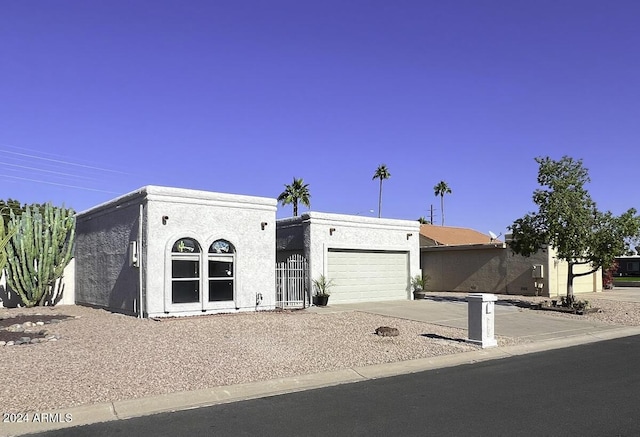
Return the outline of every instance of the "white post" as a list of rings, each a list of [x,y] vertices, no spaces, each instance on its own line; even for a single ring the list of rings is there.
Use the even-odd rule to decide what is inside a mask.
[[[497,346],[497,342],[494,336],[494,323],[495,303],[498,299],[494,294],[484,293],[478,293],[476,294],[471,294],[467,296],[468,306],[468,341],[475,344],[479,344],[483,348],[493,347]]]

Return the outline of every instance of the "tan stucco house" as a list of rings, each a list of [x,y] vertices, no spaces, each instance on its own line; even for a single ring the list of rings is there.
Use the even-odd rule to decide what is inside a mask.
[[[430,225],[420,225],[420,264],[423,274],[431,276],[427,289],[433,291],[482,292],[521,295],[538,295],[554,297],[566,294],[568,264],[556,258],[553,248],[543,249],[528,258],[516,254],[508,248],[508,244],[495,238],[467,228]],[[602,291],[601,271],[590,274],[574,278],[574,293]],[[577,272],[580,266],[575,266]]]

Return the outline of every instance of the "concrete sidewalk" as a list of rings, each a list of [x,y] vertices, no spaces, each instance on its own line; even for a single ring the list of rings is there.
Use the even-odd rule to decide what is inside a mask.
[[[208,406],[361,381],[503,358],[633,335],[640,335],[640,327],[628,327],[607,325],[584,320],[563,318],[523,309],[503,301],[496,304],[495,329],[496,335],[528,338],[533,342],[506,347],[499,347],[449,355],[400,362],[359,367],[287,378],[186,392],[181,392],[145,398],[91,405],[46,412],[49,423],[35,422],[32,415],[20,423],[0,423],[0,436],[19,435],[113,420],[120,420],[147,415]],[[400,301],[335,305],[324,308],[314,307],[306,310],[312,312],[334,312],[359,311],[467,329],[467,304],[463,298],[447,298],[436,298],[419,301]],[[640,302],[640,289],[599,293],[585,298],[608,298],[632,302]],[[66,417],[72,421],[63,422]]]

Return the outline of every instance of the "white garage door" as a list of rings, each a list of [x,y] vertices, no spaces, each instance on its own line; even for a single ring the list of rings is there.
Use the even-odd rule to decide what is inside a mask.
[[[407,299],[409,295],[409,273],[408,252],[345,250],[329,249],[327,260],[327,277],[333,280],[333,286],[330,290],[331,294],[330,303],[341,303]]]

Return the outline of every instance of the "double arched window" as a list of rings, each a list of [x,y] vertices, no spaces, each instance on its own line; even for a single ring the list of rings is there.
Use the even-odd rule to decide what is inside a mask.
[[[182,238],[174,242],[171,252],[171,304],[202,304],[203,309],[207,309],[207,304],[234,300],[235,290],[235,248],[229,241],[220,239],[213,242],[209,247],[207,254],[203,254],[199,242],[192,238]],[[201,290],[207,290],[203,294]]]

